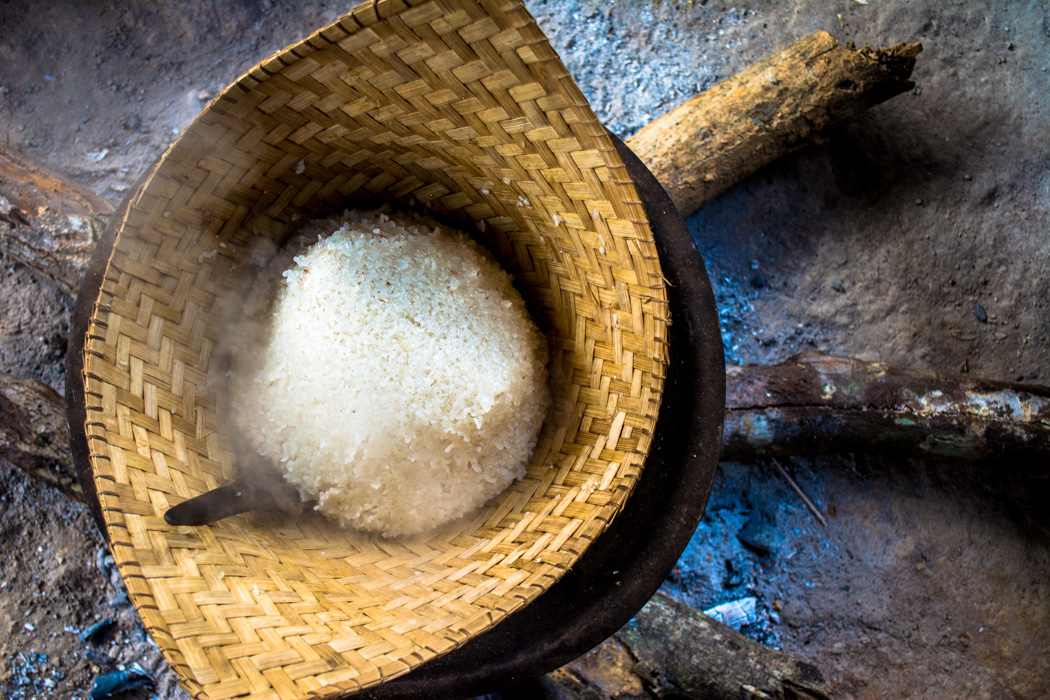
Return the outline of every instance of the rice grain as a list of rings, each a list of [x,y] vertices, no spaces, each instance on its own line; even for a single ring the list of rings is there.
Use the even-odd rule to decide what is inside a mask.
[[[348,212],[341,218],[307,224],[293,248],[278,256],[263,272],[261,288],[284,272],[264,327],[241,332],[242,345],[261,343],[258,349],[241,348],[247,360],[232,385],[235,423],[260,454],[277,464],[286,478],[325,515],[351,527],[391,536],[422,532],[470,513],[523,475],[549,404],[546,376],[546,344],[507,274],[463,233],[377,212]]]

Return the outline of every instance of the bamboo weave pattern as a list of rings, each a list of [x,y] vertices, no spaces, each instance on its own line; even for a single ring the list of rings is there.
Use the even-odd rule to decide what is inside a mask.
[[[607,134],[520,0],[381,0],[361,5],[346,17],[260,64],[221,94],[175,142],[129,201],[99,294],[85,348],[86,425],[95,480],[114,554],[140,616],[189,691],[198,699],[339,697],[394,677],[470,639],[537,597],[564,573],[618,512],[641,473],[658,410],[667,362],[667,308],[664,284],[645,213]],[[221,418],[217,357],[223,334],[254,274],[301,223],[351,207],[375,207],[385,201],[418,208],[458,221],[492,251],[515,277],[550,344],[553,407],[525,478],[472,517],[424,536],[389,540],[340,529],[313,514],[299,518],[239,516],[200,528],[171,528],[161,517],[168,507],[231,480],[237,468]]]

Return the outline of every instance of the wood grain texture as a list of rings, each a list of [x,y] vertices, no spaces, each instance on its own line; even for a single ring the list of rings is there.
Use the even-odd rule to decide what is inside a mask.
[[[909,80],[920,44],[901,44],[885,49],[858,49],[841,44],[825,31],[817,31],[709,89],[647,125],[626,142],[660,181],[684,217],[690,214],[714,196],[770,162],[813,141],[832,126],[915,86]]]
[[[740,366],[727,368],[727,407],[721,459],[736,460],[828,453],[865,452],[899,454],[943,460],[993,463],[998,469],[1050,473],[1050,387],[1002,382],[809,352],[771,366]]]

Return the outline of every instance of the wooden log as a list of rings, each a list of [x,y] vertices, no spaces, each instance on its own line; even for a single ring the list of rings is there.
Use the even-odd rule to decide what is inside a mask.
[[[549,674],[542,682],[547,697],[562,700],[633,700],[637,698],[670,697],[694,700],[819,700],[827,697],[828,689],[821,673],[813,666],[753,641],[735,630],[664,594],[657,593],[627,626],[586,655]]]
[[[999,468],[1050,473],[1050,387],[1000,382],[808,352],[773,366],[740,366],[727,368],[727,402],[721,459],[732,460],[852,452],[876,452],[969,462],[994,462]]]
[[[13,258],[47,278],[65,293],[74,297],[104,223],[104,218],[113,208],[95,193],[51,171],[0,142],[0,253]]]
[[[714,196],[770,162],[817,139],[832,126],[915,86],[909,79],[921,44],[901,44],[885,49],[856,48],[840,44],[826,31],[818,31],[696,96],[647,125],[626,142],[662,184],[683,216],[689,215]]]
[[[84,502],[84,494],[76,478],[70,448],[69,433],[65,418],[65,402],[63,397],[48,386],[36,380],[16,378],[0,372],[0,459],[6,460],[36,479],[59,489],[73,499]]]

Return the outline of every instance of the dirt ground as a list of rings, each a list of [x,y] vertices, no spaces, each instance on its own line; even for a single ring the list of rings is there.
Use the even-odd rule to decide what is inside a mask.
[[[915,88],[832,132],[825,142],[776,162],[720,196],[687,220],[716,287],[728,363],[771,363],[808,349],[1005,380],[1050,384],[1050,7],[1040,0],[986,3],[931,0],[720,1],[716,0],[527,0],[602,120],[623,138],[692,95],[817,28],[862,46],[921,41]],[[973,467],[856,454],[788,462],[787,469],[829,518],[822,528],[768,463],[722,464],[704,520],[665,588],[699,609],[746,597],[757,597],[757,618],[744,632],[811,662],[827,673],[837,698],[1050,698],[1050,481],[1017,475],[1005,462]],[[352,2],[57,0],[0,3],[0,140],[118,202],[145,169],[218,91],[264,57],[339,17]],[[154,682],[123,697],[184,698],[138,622],[86,509],[0,464],[0,686],[7,698],[86,698],[97,675],[119,669]],[[73,300],[8,259],[0,270],[0,371],[41,379],[62,391],[65,336]]]

